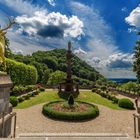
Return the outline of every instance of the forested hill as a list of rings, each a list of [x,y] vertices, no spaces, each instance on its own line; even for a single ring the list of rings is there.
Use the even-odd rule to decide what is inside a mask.
[[[38,77],[38,82],[42,83],[43,81],[45,82],[47,81],[43,79],[48,79],[45,77],[48,77],[48,73],[51,73],[57,70],[59,70],[65,72],[66,72],[67,65],[66,62],[66,56],[67,50],[63,49],[53,49],[55,50],[47,51],[38,51],[34,53],[31,55],[24,56],[20,54],[16,55],[11,53],[7,55],[10,59],[14,59],[17,61],[22,62],[26,64],[34,65],[36,68],[38,72],[39,78]],[[88,82],[93,82],[99,79],[104,79],[104,77],[92,67],[85,62],[83,61],[75,55],[73,53],[73,63],[72,68],[73,74],[75,77],[75,78]]]

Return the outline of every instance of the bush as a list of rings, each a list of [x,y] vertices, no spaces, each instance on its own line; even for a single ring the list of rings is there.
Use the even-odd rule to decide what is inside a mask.
[[[134,104],[130,99],[126,98],[121,98],[123,99],[120,99],[118,103],[119,107],[125,108],[128,109],[134,109]]]
[[[77,103],[84,103],[90,105],[91,107],[91,108],[87,110],[89,111],[81,112],[65,112],[59,111],[52,109],[51,105],[57,102],[62,102],[60,101],[54,101],[56,102],[51,102],[47,104],[46,103],[43,107],[42,113],[46,116],[57,119],[62,120],[69,120],[74,121],[74,120],[78,121],[82,120],[91,119],[97,117],[99,115],[99,111],[98,107],[92,104],[87,103],[83,102],[78,101],[80,102]]]
[[[18,102],[23,102],[25,100],[24,97],[19,97],[18,100]]]
[[[101,89],[101,90],[106,91],[107,89],[107,87],[106,86],[102,86]]]
[[[36,68],[33,66],[27,65],[23,63],[15,61],[16,60],[6,59],[7,67],[7,72],[10,76],[12,81],[13,81],[14,85],[27,85],[34,84],[32,85],[36,84],[37,80],[38,77]]]
[[[70,106],[74,105],[74,99],[72,94],[71,94],[68,99],[68,103]]]
[[[97,89],[96,88],[92,88],[92,92],[97,92]]]
[[[30,98],[30,96],[28,94],[23,96],[25,100],[31,99]]]
[[[41,92],[45,91],[45,88],[44,87],[40,87],[39,90]]]
[[[18,96],[28,92],[32,91],[36,89],[36,86],[34,85],[30,85],[24,86],[20,85],[18,86],[14,86],[14,88],[12,90],[12,95]]]
[[[114,104],[118,104],[119,100],[118,98],[114,97],[113,96],[112,101]]]
[[[13,96],[10,96],[10,102],[14,108],[16,105],[17,107],[18,101],[17,97]]]

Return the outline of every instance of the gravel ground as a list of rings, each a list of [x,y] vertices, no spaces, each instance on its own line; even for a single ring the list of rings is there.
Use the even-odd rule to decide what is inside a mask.
[[[124,110],[126,111],[113,110],[103,106],[98,106],[100,110],[100,116],[95,119],[89,121],[81,122],[69,122],[53,120],[42,115],[42,112],[41,114],[43,104],[41,104],[25,109],[16,109],[13,111],[17,112],[17,134],[24,133],[73,133],[71,132],[78,133],[127,133],[130,135],[128,136],[133,136],[134,131],[133,126],[133,116],[132,114],[136,111],[130,111]]]

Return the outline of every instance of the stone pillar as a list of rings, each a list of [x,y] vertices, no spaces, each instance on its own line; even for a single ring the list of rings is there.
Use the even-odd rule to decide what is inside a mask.
[[[12,112],[12,107],[9,101],[10,94],[10,90],[12,86],[12,83],[10,77],[5,73],[0,73],[0,137],[8,137],[11,133],[11,124],[12,118],[8,120],[5,122],[4,123],[4,127],[3,129],[3,124],[2,122],[4,121],[2,121],[4,117],[5,117],[10,113]]]

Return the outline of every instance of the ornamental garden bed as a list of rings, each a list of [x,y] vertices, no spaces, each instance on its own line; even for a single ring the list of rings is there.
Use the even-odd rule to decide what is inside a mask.
[[[78,121],[83,120],[92,119],[98,116],[99,115],[99,111],[98,107],[92,104],[84,102],[78,101],[75,102],[73,106],[69,106],[69,104],[65,101],[53,101],[55,102],[50,102],[46,104],[43,106],[43,110],[42,111],[45,116],[49,116],[48,117],[57,119],[62,120],[70,120],[72,121],[76,120]]]

